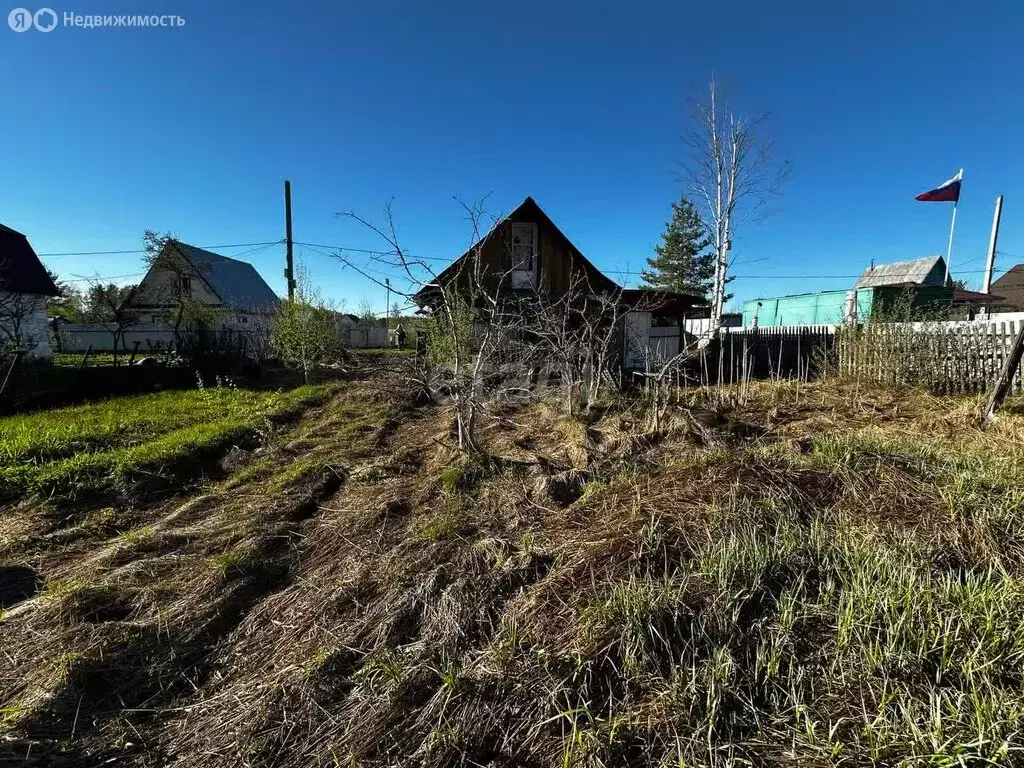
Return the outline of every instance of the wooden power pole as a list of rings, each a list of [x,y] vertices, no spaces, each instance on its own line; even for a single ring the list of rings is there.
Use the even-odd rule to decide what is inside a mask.
[[[385,323],[387,341],[390,346],[390,291],[391,293],[390,278],[385,278],[386,292]]]
[[[285,206],[286,240],[286,262],[285,275],[287,283],[288,300],[294,300],[295,285],[293,255],[292,221],[291,202],[291,188],[289,180],[285,180],[284,184]]]

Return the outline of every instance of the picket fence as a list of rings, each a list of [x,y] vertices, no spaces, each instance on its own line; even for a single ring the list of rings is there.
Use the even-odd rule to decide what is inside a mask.
[[[1024,319],[994,322],[876,324],[838,329],[836,345],[836,363],[841,374],[894,384],[910,384],[943,394],[967,394],[987,391],[992,388],[1002,369]],[[1019,366],[1012,379],[1011,392],[1024,392],[1021,370]]]
[[[707,349],[703,379],[735,384],[750,379],[779,378],[811,379],[830,369],[846,377],[922,387],[938,394],[967,394],[990,390],[999,375],[1024,319],[1024,312],[986,320],[912,323],[873,323],[856,326],[827,325],[767,327],[752,329],[722,329]],[[1012,380],[1012,392],[1024,392],[1024,373],[1018,368]]]
[[[755,329],[723,328],[707,348],[703,377],[710,381],[733,384],[752,379],[785,378],[809,379],[818,376],[827,355],[834,347],[836,338],[835,326],[820,325],[814,326],[772,327]]]

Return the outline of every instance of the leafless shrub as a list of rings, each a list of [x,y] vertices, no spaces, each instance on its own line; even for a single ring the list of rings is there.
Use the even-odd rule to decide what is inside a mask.
[[[384,250],[372,258],[375,262],[400,271],[410,287],[404,292],[391,283],[390,291],[411,301],[418,300],[428,305],[433,316],[434,348],[422,362],[419,372],[420,382],[434,398],[451,400],[455,413],[455,435],[459,450],[479,453],[475,432],[483,403],[494,394],[494,371],[524,330],[524,316],[511,310],[507,290],[512,268],[496,269],[486,263],[483,254],[483,225],[488,219],[483,202],[471,204],[459,201],[470,228],[470,250],[467,258],[459,260],[440,278],[427,261],[410,255],[400,243],[390,203],[385,206],[383,224],[377,224],[352,212],[339,214],[361,225],[378,236],[385,245]],[[354,269],[371,281],[385,288],[385,281],[360,266],[342,251],[334,255],[341,263]]]
[[[543,362],[543,368],[557,372],[562,393],[563,410],[569,415],[588,412],[597,399],[602,384],[614,382],[613,370],[618,360],[615,353],[622,334],[622,319],[626,309],[622,299],[622,288],[599,292],[592,287],[586,273],[580,270],[571,272],[568,289],[560,295],[553,295],[539,289],[529,300],[530,305],[523,308],[529,333],[537,355]]]

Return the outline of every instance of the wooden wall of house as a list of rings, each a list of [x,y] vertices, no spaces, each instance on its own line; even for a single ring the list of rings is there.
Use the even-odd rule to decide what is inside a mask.
[[[538,248],[541,285],[554,295],[566,292],[570,288],[572,271],[586,271],[591,288],[596,292],[608,291],[614,288],[613,282],[586,262],[559,231],[547,222],[546,217],[540,216],[532,217],[530,211],[518,211],[497,228],[486,241],[482,249],[483,259],[488,271],[494,274],[502,274],[511,267],[510,222],[523,223],[535,223],[538,228]]]

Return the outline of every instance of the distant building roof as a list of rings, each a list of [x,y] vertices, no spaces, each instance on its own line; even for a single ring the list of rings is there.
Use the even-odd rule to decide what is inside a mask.
[[[930,256],[917,259],[872,266],[867,269],[856,282],[855,288],[902,285],[909,283],[940,286],[944,284],[946,269],[946,264],[942,256]]]
[[[277,296],[253,266],[246,262],[219,255],[209,251],[177,241],[172,241],[179,251],[196,269],[226,305],[236,309],[255,311],[272,309],[277,306],[279,300]]]
[[[953,288],[951,300],[955,303],[971,303],[987,305],[1001,305],[1006,299],[1001,295],[989,294],[958,288]]]
[[[1005,297],[1005,304],[1018,309],[1024,309],[1024,264],[1017,264],[1011,268],[999,278],[991,283],[991,288],[993,292]]]
[[[54,296],[61,294],[25,236],[19,232],[0,224],[0,290],[16,293],[27,293]]]

